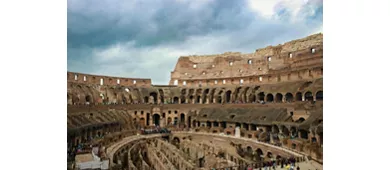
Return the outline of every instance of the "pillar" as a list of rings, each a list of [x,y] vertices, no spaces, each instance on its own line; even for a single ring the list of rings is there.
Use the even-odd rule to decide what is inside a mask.
[[[179,100],[179,104],[183,103],[182,102],[180,97]]]
[[[209,97],[206,97],[206,103],[204,104],[209,104]]]
[[[203,103],[202,98],[200,98],[199,103],[200,104],[202,104]]]

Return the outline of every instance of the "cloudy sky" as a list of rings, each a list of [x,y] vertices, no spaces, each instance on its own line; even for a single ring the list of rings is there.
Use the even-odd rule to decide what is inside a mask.
[[[229,51],[247,53],[253,52],[258,48],[280,44],[295,39],[301,38],[316,33],[322,32],[323,18],[323,0],[317,0],[98,0],[68,0],[67,15],[67,67],[68,71],[102,75],[128,77],[151,78],[153,84],[168,84],[170,75],[173,70],[179,56],[223,53]]]

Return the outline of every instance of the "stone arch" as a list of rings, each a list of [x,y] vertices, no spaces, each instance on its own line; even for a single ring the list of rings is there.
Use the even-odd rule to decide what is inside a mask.
[[[210,103],[214,103],[214,96],[216,89],[217,88],[213,88],[211,91],[210,96],[209,94],[210,98]]]
[[[259,94],[258,92],[258,100],[263,101],[265,101],[265,96],[264,92],[260,92]]]
[[[290,136],[290,132],[288,128],[287,127],[283,125],[282,128],[282,133],[286,136]]]
[[[159,95],[160,95],[160,99],[161,103],[164,103],[165,102],[164,97],[164,93],[163,89],[158,89]]]
[[[243,99],[244,97],[243,101],[244,103],[248,103],[249,101],[248,100],[249,94],[247,94],[250,88],[251,87],[245,87],[243,94]]]
[[[285,98],[287,103],[288,102],[293,102],[293,97],[292,93],[286,93]]]
[[[290,130],[292,136],[295,137],[297,136],[297,131],[296,127],[291,127]]]
[[[231,103],[231,92],[232,94],[231,90],[229,90],[224,94],[226,94],[226,98],[224,99],[226,99],[226,103]]]
[[[146,125],[149,126],[150,124],[150,113],[147,113],[146,116]]]
[[[186,114],[182,113],[180,115],[180,123],[185,123],[185,115]]]
[[[157,126],[160,126],[160,120],[161,118],[159,114],[158,113],[154,113],[153,116],[153,124]]]
[[[299,119],[295,121],[297,123],[301,123],[305,121],[305,118],[301,117]]]
[[[195,120],[192,121],[192,126],[195,127],[197,127],[197,121]]]
[[[268,151],[266,156],[269,158],[273,158],[273,156],[272,152]]]
[[[232,103],[234,103],[240,100],[241,100],[240,91],[242,87],[238,87],[238,89],[237,87],[234,93],[234,97]]]
[[[274,97],[270,92],[268,95],[267,93],[266,100],[268,102],[273,102],[274,101]]]
[[[89,94],[85,96],[85,101],[91,103],[92,103],[92,99],[91,94],[90,96]]]
[[[77,96],[79,95],[72,95],[72,102],[76,104],[79,104],[80,100],[81,99]]]
[[[153,100],[149,102],[154,102],[152,103],[157,104],[158,102],[158,96],[156,92],[152,92],[148,95],[151,97],[153,97]]]
[[[306,139],[308,139],[308,132],[306,130],[300,129],[299,132],[301,135],[300,134],[301,138]]]
[[[283,95],[281,93],[277,93],[275,96],[275,102],[280,103],[283,101]]]
[[[305,101],[313,101],[314,99],[312,93],[313,92],[307,91],[305,94]]]
[[[209,92],[209,89],[208,88],[203,91],[202,103],[205,104],[207,100],[208,99],[206,99]]]
[[[178,137],[174,137],[172,141],[172,144],[178,148],[180,147],[180,139]]]
[[[275,133],[279,133],[280,131],[279,132],[279,127],[277,125],[273,125],[272,128],[272,132]]]
[[[176,104],[180,103],[179,102],[179,98],[178,97],[174,97],[173,99],[173,103]]]
[[[323,91],[318,91],[316,94],[316,101],[322,101],[323,99]]]
[[[201,102],[201,96],[197,95],[196,99],[196,103],[199,104],[201,104],[200,100]]]
[[[295,101],[302,101],[302,93],[301,92],[297,92],[295,97]]]
[[[180,99],[182,104],[186,103],[186,96],[185,98],[186,94],[186,89],[182,89],[181,92]]]
[[[256,97],[252,92],[249,96],[249,102],[251,103],[256,102]]]
[[[257,148],[255,152],[256,152],[256,157],[255,157],[257,161],[262,160],[263,155],[263,151],[259,148]]]
[[[146,104],[150,102],[149,100],[149,96],[144,96],[144,103]]]

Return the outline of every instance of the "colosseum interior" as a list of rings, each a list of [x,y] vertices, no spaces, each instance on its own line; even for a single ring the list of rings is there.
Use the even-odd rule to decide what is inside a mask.
[[[169,85],[153,85],[150,78],[130,78],[83,74],[84,73],[67,72],[67,133],[68,169],[154,170],[237,169],[261,169],[274,166],[278,169],[283,169],[287,166],[298,166],[302,169],[322,169],[323,143],[323,34],[315,34],[304,38],[256,50],[254,53],[244,54],[237,52],[228,52],[221,54],[202,56],[180,56],[171,74]]]

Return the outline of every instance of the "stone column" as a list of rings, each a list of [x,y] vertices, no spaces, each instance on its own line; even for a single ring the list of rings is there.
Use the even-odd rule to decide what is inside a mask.
[[[213,103],[216,103],[216,100],[214,96],[213,101]]]
[[[209,104],[209,97],[206,97],[206,104]]]
[[[185,99],[186,103],[189,103],[189,99],[187,98]]]
[[[199,103],[200,104],[202,104],[203,103],[202,98],[200,98]]]
[[[180,97],[179,100],[179,104],[183,103],[182,102]]]

